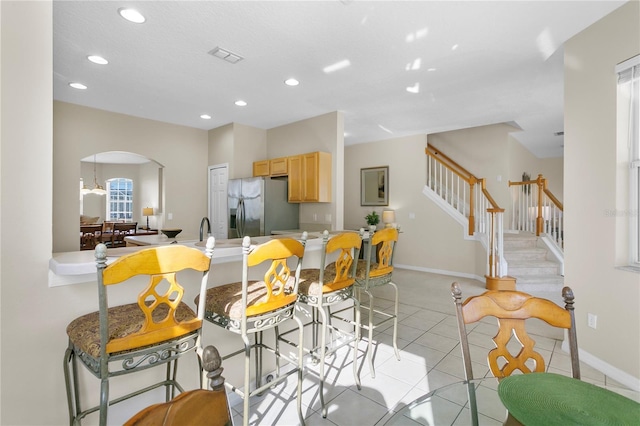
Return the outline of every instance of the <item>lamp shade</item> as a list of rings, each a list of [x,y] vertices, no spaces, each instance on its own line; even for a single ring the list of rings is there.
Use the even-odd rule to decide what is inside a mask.
[[[395,222],[395,211],[393,210],[384,210],[382,214],[382,222],[386,224],[390,224]]]
[[[153,212],[153,208],[147,207],[145,208],[143,208],[142,215],[145,216],[150,216],[154,214]]]

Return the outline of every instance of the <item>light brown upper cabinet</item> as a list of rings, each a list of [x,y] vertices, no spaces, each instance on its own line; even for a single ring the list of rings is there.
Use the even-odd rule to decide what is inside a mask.
[[[288,176],[288,157],[280,157],[282,158],[277,158],[269,160],[269,168],[270,176]]]
[[[263,176],[268,176],[270,175],[269,160],[263,160],[261,161],[257,161],[253,163],[253,175],[254,177]]]
[[[314,152],[311,153],[288,157],[288,202],[331,202],[331,154],[323,152]]]

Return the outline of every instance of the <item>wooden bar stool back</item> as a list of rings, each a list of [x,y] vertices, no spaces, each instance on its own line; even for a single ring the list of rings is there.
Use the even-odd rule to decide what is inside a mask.
[[[562,294],[565,304],[564,309],[549,300],[532,296],[523,292],[507,290],[492,290],[477,296],[470,297],[462,303],[462,294],[459,284],[454,282],[451,287],[452,295],[454,299],[466,379],[471,380],[473,376],[468,336],[466,330],[466,324],[472,324],[488,316],[497,318],[498,331],[493,340],[496,347],[488,352],[487,360],[492,374],[499,379],[509,376],[518,369],[521,373],[546,372],[545,362],[541,354],[535,350],[535,341],[527,332],[525,326],[526,320],[535,318],[543,321],[552,326],[565,329],[568,335],[573,377],[580,380],[580,371],[574,312],[574,296],[570,287],[563,287]]]
[[[211,237],[207,242],[205,253],[197,249],[176,245],[148,248],[120,257],[107,266],[106,246],[100,243],[96,248],[98,296],[99,311],[87,314],[72,321],[67,328],[69,343],[64,356],[64,372],[70,420],[70,424],[75,424],[88,414],[100,410],[99,425],[106,425],[108,406],[153,389],[165,386],[167,402],[173,397],[176,389],[184,391],[176,378],[178,358],[199,348],[204,311],[200,308],[197,314],[182,301],[184,289],[178,281],[178,273],[184,270],[194,270],[202,273],[199,289],[200,295],[205,293],[215,240]],[[166,376],[164,380],[114,399],[109,396],[109,378],[124,375],[162,365],[166,366]],[[100,405],[83,410],[81,406],[78,373],[78,364],[85,367],[100,380]],[[108,304],[107,291],[112,286],[141,284],[132,279],[139,276],[149,277],[146,287],[138,294],[136,302],[112,307]]]
[[[401,360],[397,345],[398,313],[398,286],[392,281],[393,265],[393,257],[398,238],[398,230],[394,228],[385,228],[377,231],[375,226],[371,226],[368,231],[361,230],[365,244],[365,258],[358,260],[355,278],[355,284],[356,294],[360,302],[360,306],[367,314],[367,320],[361,322],[361,328],[368,331],[367,357],[372,377],[375,377],[372,342],[373,338],[373,330],[390,321],[393,323],[393,335],[392,339],[394,350],[397,360]],[[394,310],[392,314],[375,307],[374,288],[389,285],[394,289]],[[363,292],[368,296],[363,300]],[[375,260],[371,260],[374,255]]]
[[[242,249],[242,281],[210,288],[206,292],[206,297],[198,297],[195,301],[199,308],[204,308],[206,320],[240,336],[242,340],[244,348],[223,356],[223,360],[244,353],[244,380],[242,389],[226,382],[228,386],[243,399],[243,424],[248,425],[250,415],[249,411],[250,397],[261,394],[265,390],[296,372],[298,376],[297,397],[297,408],[300,421],[304,425],[301,403],[302,399],[301,388],[303,369],[303,349],[299,348],[297,359],[293,359],[279,349],[277,335],[279,326],[293,320],[298,327],[300,341],[302,341],[303,325],[295,313],[301,267],[307,236],[306,231],[302,236],[302,242],[289,238],[274,239],[259,245],[251,245],[250,237],[244,237]],[[276,377],[270,383],[262,384],[262,361],[264,350],[274,354],[276,363]],[[263,332],[273,328],[276,336],[274,348],[268,346],[263,340]],[[255,369],[255,389],[251,389],[250,384],[251,370],[250,366],[252,349],[254,353]],[[280,375],[280,361],[281,357],[295,366],[284,375]],[[257,280],[250,280],[249,276],[262,277]]]
[[[355,232],[346,232],[331,236],[326,229],[323,233],[323,247],[320,268],[302,269],[300,277],[298,302],[311,308],[311,321],[304,325],[312,328],[311,348],[306,349],[319,363],[319,394],[322,407],[322,414],[326,419],[327,413],[327,408],[325,404],[323,389],[325,378],[325,358],[344,346],[353,344],[353,373],[358,390],[361,386],[357,365],[358,345],[360,334],[360,316],[359,303],[353,292],[358,255],[362,242],[360,235]],[[331,324],[331,314],[330,307],[343,304],[346,300],[351,305],[340,309],[355,311],[354,318],[347,321],[354,331],[350,332],[342,328]],[[284,337],[290,332],[279,335],[280,339],[292,345],[297,345]],[[329,256],[337,251],[337,257],[335,261],[327,264]],[[329,331],[334,337],[327,345],[327,335]],[[318,343],[318,334],[320,338]]]

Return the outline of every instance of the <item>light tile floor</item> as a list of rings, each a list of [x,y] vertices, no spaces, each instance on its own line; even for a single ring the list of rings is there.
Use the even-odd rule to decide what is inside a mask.
[[[361,390],[356,387],[351,363],[353,358],[349,348],[343,348],[327,361],[327,377],[325,383],[325,401],[328,405],[327,419],[322,418],[318,390],[317,366],[307,365],[303,385],[303,413],[307,425],[382,425],[392,414],[429,391],[464,379],[463,366],[458,340],[458,332],[450,286],[453,281],[460,283],[464,298],[485,292],[484,283],[474,280],[400,269],[395,269],[394,282],[399,286],[399,324],[397,341],[401,360],[396,360],[392,345],[392,326],[377,330],[374,335],[375,375],[373,379],[363,356],[367,341],[362,341],[360,346]],[[299,425],[296,407],[296,376],[292,374],[288,379],[260,397],[251,398],[251,425]],[[561,348],[563,334],[541,322],[530,329],[545,360],[548,371],[571,376],[570,358]],[[487,320],[467,328],[471,348],[474,376],[481,377],[490,374],[486,361],[487,350],[493,347],[491,337],[495,335],[495,321]],[[602,385],[621,386],[593,368],[581,363],[582,380]],[[382,287],[376,294],[376,306],[389,311],[393,310],[392,292]],[[242,403],[234,394],[231,398],[234,412],[234,424],[242,425]],[[560,296],[541,294],[536,296],[546,297],[560,303]]]

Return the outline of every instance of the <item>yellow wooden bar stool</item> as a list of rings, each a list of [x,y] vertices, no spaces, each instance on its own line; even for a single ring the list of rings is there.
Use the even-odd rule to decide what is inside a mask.
[[[375,377],[372,348],[373,330],[391,321],[393,322],[393,346],[396,357],[399,361],[400,359],[397,343],[398,313],[398,287],[392,280],[394,251],[398,238],[398,231],[394,228],[385,228],[377,231],[375,226],[371,226],[369,231],[363,233],[363,239],[365,243],[365,258],[358,261],[355,279],[356,294],[360,302],[360,307],[367,312],[367,321],[360,324],[368,333],[367,356],[372,378]],[[394,310],[391,314],[375,307],[374,288],[390,285],[394,290]],[[372,251],[375,247],[375,261],[372,261]],[[363,291],[367,296],[364,302],[362,296]]]
[[[326,418],[327,410],[324,400],[325,362],[326,357],[346,345],[353,343],[353,373],[357,388],[361,388],[359,373],[357,366],[358,344],[360,337],[360,316],[359,303],[353,292],[354,278],[358,255],[362,241],[359,235],[354,232],[347,232],[332,236],[325,230],[323,234],[323,247],[320,268],[302,269],[300,276],[300,283],[298,297],[298,302],[311,308],[312,321],[305,325],[311,326],[313,331],[311,347],[305,350],[319,360],[319,392],[322,409],[322,416]],[[345,330],[331,324],[331,316],[330,307],[349,301],[353,304],[349,309],[354,311],[355,320],[347,320],[353,328],[353,332],[346,336]],[[329,331],[342,338],[339,342],[332,338],[328,349],[327,336]],[[337,259],[327,265],[327,256],[338,251]],[[280,339],[294,346],[300,344],[285,339],[289,332],[279,335]],[[320,342],[317,341],[320,333]]]
[[[260,245],[251,245],[250,238],[246,236],[243,241],[243,252],[242,281],[210,288],[206,292],[206,297],[196,297],[196,303],[200,309],[204,308],[206,320],[240,336],[245,348],[223,356],[223,360],[243,353],[245,357],[243,389],[227,382],[227,386],[243,399],[243,425],[249,425],[249,398],[260,393],[296,372],[298,377],[297,394],[297,407],[300,423],[304,425],[302,405],[303,350],[300,346],[296,360],[280,352],[277,337],[273,348],[267,346],[263,340],[263,331],[274,329],[276,337],[279,325],[292,320],[297,324],[300,342],[303,338],[303,326],[301,321],[295,314],[295,305],[297,300],[301,266],[307,237],[306,231],[300,241],[289,238],[274,239]],[[266,384],[262,384],[262,357],[265,350],[274,354],[276,362],[276,378]],[[250,365],[253,348],[256,369],[255,388],[250,388]],[[280,362],[281,357],[296,367],[281,375]],[[249,280],[249,275],[262,275],[262,280]],[[256,271],[266,266],[266,273]],[[295,265],[293,274],[290,265]]]
[[[144,249],[118,258],[111,265],[106,265],[107,253],[105,244],[99,244],[96,248],[97,274],[99,311],[87,314],[72,321],[67,328],[69,343],[64,356],[64,372],[70,420],[70,424],[77,424],[89,413],[100,410],[99,425],[106,425],[108,406],[159,387],[166,386],[166,401],[174,396],[176,387],[182,393],[183,387],[176,381],[176,372],[179,358],[199,347],[204,310],[199,308],[197,314],[182,301],[184,289],[177,280],[178,272],[189,269],[202,272],[199,290],[203,296],[206,288],[214,244],[212,236],[207,242],[205,253],[197,249],[174,245]],[[109,378],[132,373],[162,365],[166,365],[166,376],[164,380],[114,399],[109,398]],[[82,410],[80,400],[80,390],[78,384],[78,361],[101,381],[99,405]],[[110,286],[119,284],[134,285],[133,277],[148,276],[148,282],[134,303],[117,306],[108,306],[107,290]]]

